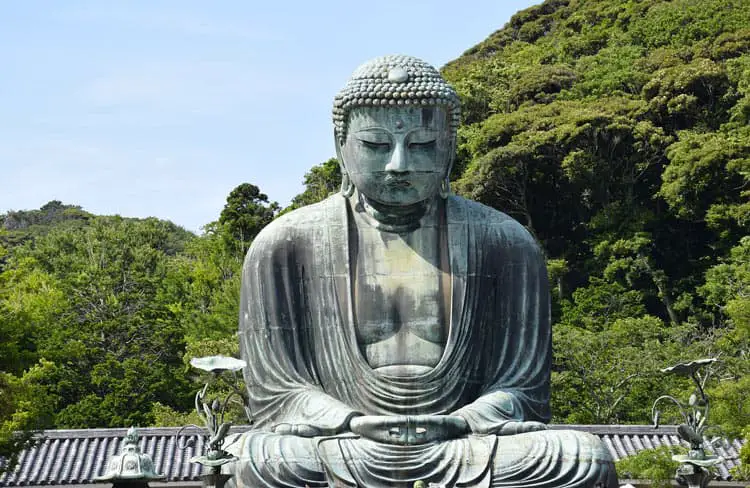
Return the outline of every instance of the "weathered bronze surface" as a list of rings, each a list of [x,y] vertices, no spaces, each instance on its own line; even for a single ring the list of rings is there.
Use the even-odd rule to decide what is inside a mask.
[[[454,486],[612,487],[618,485],[610,454],[596,437],[575,431],[547,431],[551,358],[548,285],[544,257],[531,235],[517,221],[489,207],[450,194],[448,179],[455,149],[459,107],[457,95],[432,66],[409,56],[386,56],[360,65],[333,104],[337,151],[343,174],[342,192],[318,204],[299,209],[272,222],[255,240],[244,262],[240,319],[240,338],[250,405],[258,427],[231,445],[240,460],[223,468],[236,474],[231,482],[243,486],[316,486],[411,487],[417,482]]]
[[[677,469],[675,478],[678,484],[692,488],[706,488],[714,475],[713,469],[725,460],[721,457],[706,453],[704,447],[706,443],[705,436],[711,430],[719,430],[707,423],[709,412],[710,403],[705,391],[705,386],[710,374],[701,374],[700,369],[717,361],[714,357],[681,363],[661,370],[662,373],[668,373],[691,377],[696,387],[685,404],[671,395],[663,395],[654,402],[652,409],[652,414],[655,428],[659,426],[660,411],[656,407],[661,403],[670,403],[680,411],[683,421],[676,429],[676,433],[684,443],[689,445],[690,449],[687,455],[673,455],[672,459],[680,464]]]
[[[137,431],[134,427],[130,427],[123,442],[120,454],[112,456],[109,462],[106,475],[94,479],[99,482],[111,481],[115,488],[148,488],[149,481],[157,481],[165,479],[165,475],[156,472],[151,458],[146,454],[141,453],[138,444],[138,436]]]

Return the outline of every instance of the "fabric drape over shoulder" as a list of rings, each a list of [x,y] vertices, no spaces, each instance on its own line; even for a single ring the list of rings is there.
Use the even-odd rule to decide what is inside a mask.
[[[370,369],[357,343],[353,311],[348,237],[351,218],[347,200],[338,194],[320,203],[295,211],[276,220],[260,233],[249,250],[243,268],[240,319],[241,354],[248,364],[245,375],[252,410],[258,429],[269,429],[278,424],[303,424],[318,428],[325,436],[346,431],[351,417],[358,414],[386,415],[455,414],[465,417],[474,433],[493,433],[509,419],[548,421],[551,344],[547,274],[543,257],[532,237],[518,222],[491,208],[452,195],[445,201],[450,265],[452,277],[450,331],[443,357],[433,370],[418,376],[403,378],[382,375]]]

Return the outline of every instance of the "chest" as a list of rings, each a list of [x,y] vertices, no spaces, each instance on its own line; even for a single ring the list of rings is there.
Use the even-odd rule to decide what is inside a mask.
[[[373,228],[364,228],[357,232],[353,276],[355,312],[358,334],[363,343],[372,343],[385,339],[399,333],[409,333],[438,344],[443,341],[447,327],[445,318],[450,287],[449,273],[446,269],[447,261],[438,229],[434,228],[420,229],[409,235],[384,234]]]

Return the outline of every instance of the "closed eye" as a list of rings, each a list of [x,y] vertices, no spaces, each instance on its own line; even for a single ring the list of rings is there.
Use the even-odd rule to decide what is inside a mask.
[[[429,148],[433,147],[436,141],[434,140],[428,140],[430,141],[410,142],[408,147],[413,148]]]
[[[388,142],[378,142],[365,140],[361,140],[362,144],[366,147],[372,149],[378,149],[382,150],[389,149],[390,147],[390,143]]]

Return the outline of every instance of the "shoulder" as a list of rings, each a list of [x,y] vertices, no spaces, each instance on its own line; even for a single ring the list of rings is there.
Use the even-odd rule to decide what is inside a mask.
[[[265,233],[272,234],[281,231],[293,231],[297,228],[303,230],[323,225],[322,220],[328,220],[331,216],[335,215],[341,204],[342,196],[338,194],[331,196],[320,202],[302,207],[279,216],[263,229],[261,234]]]
[[[506,247],[526,247],[537,250],[539,246],[533,235],[519,222],[505,213],[478,202],[453,195],[449,199],[449,204],[457,214],[461,214],[476,236],[482,236],[491,243],[493,241]]]
[[[246,260],[268,255],[281,251],[290,251],[301,243],[306,242],[319,242],[325,232],[332,226],[336,225],[336,216],[340,214],[341,196],[336,194],[318,203],[300,208],[280,216],[267,225],[254,239],[247,254]]]

